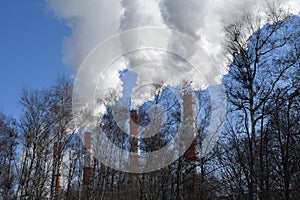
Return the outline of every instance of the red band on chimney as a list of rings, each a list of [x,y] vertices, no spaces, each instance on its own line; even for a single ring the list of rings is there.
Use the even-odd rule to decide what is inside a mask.
[[[130,113],[130,135],[133,136],[139,136],[139,130],[140,132],[139,125],[139,118],[137,110],[131,110]],[[138,164],[140,160],[140,154],[139,156],[140,149],[138,140],[135,140],[136,143],[132,143],[131,146],[133,147],[137,147],[137,149],[133,149],[132,147],[131,151],[133,151],[138,154],[133,155],[132,153],[130,156],[130,161],[135,164]]]
[[[87,185],[91,183],[92,179],[93,170],[91,166],[92,164],[92,158],[93,140],[92,133],[88,132],[87,132],[85,133],[84,134],[84,164],[83,179],[83,183]]]
[[[130,135],[138,136],[139,134],[139,119],[138,115],[137,110],[132,110],[130,113]]]
[[[183,95],[183,102],[184,116],[184,120],[190,118],[194,119],[194,98],[192,93],[188,93]],[[186,154],[187,159],[191,161],[193,161],[197,160],[197,151],[196,147],[197,145],[196,139],[194,139],[191,145],[187,151]]]
[[[59,194],[61,189],[60,178],[61,178],[60,174],[57,175],[56,184],[56,194]]]
[[[93,171],[92,167],[84,167],[84,172],[83,172],[84,174],[83,178],[83,182],[86,186],[87,185],[91,184],[93,175]]]

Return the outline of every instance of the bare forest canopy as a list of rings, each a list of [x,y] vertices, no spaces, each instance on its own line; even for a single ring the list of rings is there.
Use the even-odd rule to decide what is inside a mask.
[[[300,93],[300,16],[288,16],[275,10],[270,15],[270,22],[263,26],[248,16],[226,27],[226,40],[223,44],[232,60],[228,73],[223,78],[228,100],[228,108],[227,117],[219,140],[213,151],[204,157],[192,161],[183,156],[167,167],[150,173],[140,174],[132,174],[114,170],[102,164],[96,159],[92,159],[92,177],[88,184],[83,182],[84,149],[83,144],[72,124],[72,84],[65,78],[59,78],[50,89],[42,90],[24,89],[19,101],[22,108],[22,116],[18,119],[14,119],[5,114],[0,113],[0,199],[9,199],[138,199],[142,200],[151,199],[209,199],[300,199]],[[108,111],[105,117],[105,129],[113,142],[126,147],[126,143]],[[201,151],[202,141],[209,122],[209,116],[197,120],[197,150]],[[147,144],[147,148],[156,149],[158,144],[154,141],[168,142],[168,138],[174,134],[170,129],[175,126],[166,126],[155,139]],[[180,124],[179,110],[168,123]],[[54,156],[53,151],[57,150],[57,142],[61,142],[62,155]],[[169,98],[162,94],[157,103]],[[245,38],[246,33],[251,33],[251,38]],[[204,102],[198,102],[199,106],[205,107]],[[58,189],[58,176],[62,177]],[[197,95],[204,95],[206,91],[201,91]],[[140,123],[148,123],[146,119]]]

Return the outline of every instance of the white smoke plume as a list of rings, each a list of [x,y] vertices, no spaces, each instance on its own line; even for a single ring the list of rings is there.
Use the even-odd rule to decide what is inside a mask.
[[[49,8],[54,11],[54,14],[65,21],[66,25],[71,29],[71,34],[65,38],[63,46],[64,59],[64,63],[76,70],[79,67],[89,52],[98,44],[110,36],[119,33],[120,19],[124,11],[119,1],[111,0],[90,0],[86,1],[78,0],[47,0]]]
[[[152,95],[154,88],[147,83],[158,83],[165,79],[163,67],[158,67],[153,63],[161,63],[164,56],[163,52],[155,50],[140,50],[140,49],[125,55],[129,62],[126,67],[130,70],[138,74],[137,81],[137,88],[144,85],[143,90],[139,90],[138,94],[139,98],[133,98],[137,94],[133,91],[131,102],[133,106],[142,104],[144,99],[149,99]],[[142,27],[153,27],[168,28],[166,27],[160,13],[159,2],[161,0],[121,0],[121,4],[125,10],[124,14],[120,20],[120,31],[125,31],[135,29]],[[121,45],[125,52],[135,43],[138,43],[142,40],[148,40],[146,35],[133,32],[129,38],[130,39],[121,37]],[[162,38],[155,38],[158,40],[162,40]],[[155,37],[153,35],[149,35],[149,37]],[[148,38],[149,40],[154,38]]]
[[[65,38],[63,48],[64,62],[76,72],[83,62],[85,58],[94,47],[111,36],[118,33],[132,29],[144,27],[156,27],[174,30],[185,34],[192,38],[201,46],[215,65],[212,68],[200,70],[204,75],[211,78],[207,83],[218,83],[218,77],[216,77],[224,67],[224,53],[221,46],[224,36],[223,30],[224,24],[228,24],[240,17],[243,11],[252,12],[257,12],[258,8],[263,13],[267,1],[261,0],[145,0],[46,0],[49,7],[54,13],[58,17],[65,21],[67,25],[71,30],[71,34]],[[175,78],[185,73],[187,77],[197,80],[195,71],[184,60],[157,50],[142,50],[135,52],[130,52],[122,58],[118,59],[106,73],[101,75],[103,81],[99,86],[104,92],[109,88],[117,88],[121,92],[123,87],[119,77],[119,71],[126,68],[136,72],[138,76],[137,85],[142,86],[143,84],[164,82],[168,84],[175,84],[180,78]],[[183,42],[174,43],[176,37],[172,34],[169,38],[154,38],[160,42],[167,48],[173,49],[180,48],[187,52],[188,59],[197,57],[195,50]],[[285,8],[289,8],[291,12],[298,14],[300,6],[299,0],[290,0],[282,2]],[[136,35],[130,40],[121,39],[119,48],[125,49],[133,43],[138,42],[141,37],[147,37],[147,35]],[[81,77],[82,81],[92,82],[96,83],[99,79],[91,80],[91,78],[98,70],[96,69],[86,73]],[[95,61],[95,68],[105,68],[108,66],[103,66]],[[200,56],[198,61],[206,63],[207,59]],[[91,93],[88,89],[82,88],[82,92]],[[141,99],[146,100],[147,96]],[[152,63],[148,63],[151,59]]]

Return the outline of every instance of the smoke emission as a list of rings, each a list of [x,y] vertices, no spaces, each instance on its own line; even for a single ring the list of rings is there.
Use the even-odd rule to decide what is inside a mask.
[[[71,34],[65,38],[63,46],[63,59],[66,65],[72,68],[76,72],[84,61],[85,57],[100,43],[104,41],[111,36],[127,30],[144,27],[157,27],[177,31],[185,34],[197,42],[205,52],[210,60],[214,63],[213,67],[200,69],[201,73],[212,79],[205,82],[218,84],[220,81],[220,72],[224,71],[225,59],[225,55],[221,46],[224,36],[223,29],[224,25],[229,24],[240,17],[244,11],[251,12],[260,12],[263,18],[266,1],[252,0],[155,0],[46,0],[49,7],[58,18],[64,21],[71,31]],[[175,85],[179,83],[180,79],[188,77],[193,80],[195,89],[203,88],[203,84],[197,84],[199,77],[190,64],[185,60],[169,52],[150,49],[151,50],[138,50],[127,54],[117,60],[113,65],[105,74],[101,74],[101,79],[103,82],[99,84],[99,77],[94,77],[91,81],[91,76],[98,70],[87,72],[81,77],[82,81],[86,81],[97,87],[99,91],[108,91],[109,88],[116,88],[119,93],[122,93],[123,84],[120,80],[119,71],[126,69],[137,73],[137,88],[150,83],[161,83]],[[180,48],[187,52],[189,56],[187,59],[195,57],[197,52],[192,49],[183,42],[177,40],[173,34],[168,38],[154,38],[169,48],[173,49]],[[296,0],[291,0],[282,2],[285,8],[290,8],[290,11],[298,14],[300,3]],[[131,41],[120,39],[120,48],[124,49],[128,48],[128,45],[138,41],[142,37],[148,37],[145,35],[135,35]],[[142,93],[151,93],[153,89],[145,87],[145,90],[141,90],[140,99],[135,104],[139,104],[150,97]],[[95,60],[95,68],[101,68],[107,66],[102,66]],[[81,94],[89,93],[88,89],[82,88]],[[207,58],[202,58],[200,55],[199,62],[206,62]],[[100,94],[99,98],[105,98]]]

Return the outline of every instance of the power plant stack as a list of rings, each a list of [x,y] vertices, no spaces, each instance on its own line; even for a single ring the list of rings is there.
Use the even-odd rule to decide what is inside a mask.
[[[132,155],[134,154],[130,154],[130,162],[133,164],[139,164],[140,158],[140,141],[138,135],[139,137],[139,130],[140,132],[139,125],[139,118],[137,110],[131,110],[130,113],[130,135],[132,136],[131,138],[130,151],[138,154]]]
[[[90,185],[92,181],[93,173],[92,162],[92,158],[93,140],[92,133],[88,132],[85,132],[84,135],[84,163],[83,180],[83,184],[86,185]]]
[[[184,117],[184,121],[188,120],[192,120],[192,125],[195,126],[194,114],[194,103],[195,105],[193,93],[185,91],[184,95],[183,96],[183,101]],[[197,151],[196,132],[193,132],[194,139],[192,143],[188,149],[186,153],[186,158],[190,161],[196,161],[197,159]],[[191,132],[192,131],[196,130],[190,127],[187,128],[191,128]]]
[[[56,195],[54,196],[58,196],[60,192],[61,188],[61,179],[60,166],[62,159],[62,142],[55,142],[54,145],[53,155],[54,163],[54,171],[55,193]]]

